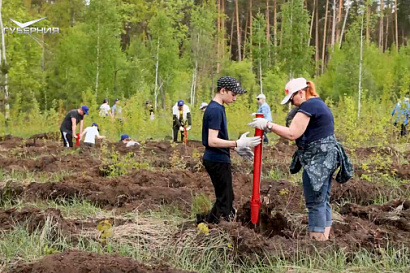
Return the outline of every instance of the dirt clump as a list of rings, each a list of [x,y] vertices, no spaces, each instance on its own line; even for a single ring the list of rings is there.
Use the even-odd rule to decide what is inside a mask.
[[[362,206],[355,204],[350,203],[345,205],[341,208],[341,214],[346,214],[355,216],[364,219],[368,220],[372,222],[377,225],[390,226],[395,227],[397,231],[403,231],[410,232],[410,200],[394,200],[382,205]]]
[[[131,273],[148,273],[155,272],[178,273],[183,273],[188,271],[173,269],[166,265],[150,266],[142,264],[131,258],[123,257],[118,255],[100,254],[89,252],[74,250],[64,252],[47,256],[36,262],[25,264],[20,264],[10,269],[7,273],[79,273]]]
[[[342,184],[332,180],[331,201],[333,203],[341,203],[347,200],[351,202],[355,202],[362,205],[366,205],[374,203],[374,200],[385,195],[393,188],[385,186],[367,181],[354,178],[345,183]]]
[[[406,180],[410,179],[410,164],[404,164],[402,165],[396,165],[393,167],[394,173],[395,171],[396,176],[402,179],[406,179]]]
[[[127,210],[148,210],[166,204],[172,204],[177,206],[184,211],[189,211],[191,202],[192,190],[184,185],[190,181],[183,177],[183,173],[178,175],[173,173],[151,172],[146,170],[142,170],[132,175],[115,178],[93,177],[89,176],[68,178],[64,181],[56,183],[32,183],[26,187],[26,196],[31,199],[56,200],[63,199],[68,201],[76,198],[81,199],[85,199],[96,205],[107,209],[111,209],[115,207]]]
[[[11,149],[9,148],[21,147],[23,144],[23,138],[10,135],[6,135],[4,136],[0,136],[0,145],[2,148]]]
[[[35,230],[42,229],[46,223],[46,221],[50,221],[53,227],[56,227],[60,231],[67,234],[75,231],[75,226],[65,220],[61,214],[61,211],[57,209],[49,208],[44,211],[36,208],[23,208],[19,210],[15,208],[5,210],[0,208],[0,230],[7,231],[13,229],[15,225],[25,225],[29,232],[34,232]]]

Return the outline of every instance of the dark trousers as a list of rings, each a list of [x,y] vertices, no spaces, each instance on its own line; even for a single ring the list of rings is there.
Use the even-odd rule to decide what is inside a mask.
[[[406,125],[403,123],[401,123],[400,126],[400,136],[402,137],[407,135],[407,125]],[[395,121],[394,126],[398,127],[397,126],[400,124],[396,122]]]
[[[406,136],[407,134],[407,125],[403,124],[401,124],[401,136]]]
[[[179,128],[179,126],[177,127],[174,126],[173,129],[173,141],[176,142],[177,142],[178,134],[178,132],[181,132],[181,142],[185,141],[184,140],[184,131],[180,131]]]
[[[61,133],[64,146],[65,147],[73,147],[73,142],[72,137],[73,139],[72,133],[65,132],[60,130]]]
[[[203,160],[203,164],[211,179],[215,191],[216,201],[210,213],[207,217],[206,222],[211,223],[219,223],[221,216],[224,220],[228,221],[232,220],[235,214],[235,211],[233,207],[234,195],[233,190],[232,179],[231,164],[227,163],[211,162],[212,161]]]

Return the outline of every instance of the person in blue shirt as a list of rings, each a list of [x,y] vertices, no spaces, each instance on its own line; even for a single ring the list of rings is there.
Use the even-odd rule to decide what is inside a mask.
[[[235,149],[239,155],[246,159],[253,159],[253,154],[251,149],[261,143],[261,137],[247,137],[248,132],[243,134],[237,141],[229,140],[227,126],[227,120],[224,105],[228,105],[236,101],[237,95],[246,93],[247,91],[241,87],[239,82],[234,78],[230,76],[224,76],[217,80],[217,92],[214,98],[208,105],[204,113],[203,119],[202,138],[202,143],[205,147],[205,152],[203,156],[203,164],[210,177],[215,190],[216,200],[210,213],[203,219],[198,218],[202,215],[197,215],[197,223],[204,221],[211,223],[219,223],[221,218],[227,221],[233,221],[235,217],[236,211],[233,206],[234,196],[232,182],[232,177],[230,155],[230,149]]]
[[[119,100],[118,98],[114,100],[114,104],[111,109],[111,116],[116,118],[120,121],[122,121],[122,107],[120,105],[120,98]]]
[[[272,122],[272,120],[271,111],[269,106],[266,102],[266,96],[263,94],[259,94],[256,98],[258,102],[259,107],[257,113],[261,113],[264,114],[264,118]],[[263,134],[264,138],[263,139],[264,143],[268,143],[268,141],[269,141],[265,132]]]
[[[400,136],[402,136],[402,137],[407,135],[407,127],[410,114],[410,109],[409,98],[405,96],[404,103],[403,103],[399,100],[392,112],[392,116],[396,115],[395,121],[394,124],[396,126],[400,125]]]
[[[282,126],[271,122],[263,118],[257,118],[248,125],[269,132],[273,132],[282,137],[289,140],[295,140],[298,148],[293,157],[290,169],[291,173],[297,173],[303,166],[303,190],[308,211],[308,226],[310,238],[320,241],[325,241],[329,239],[332,222],[332,211],[330,205],[330,196],[332,177],[335,170],[340,166],[342,173],[337,175],[337,181],[341,183],[347,182],[353,175],[353,167],[344,150],[341,144],[336,141],[334,134],[334,120],[332,112],[316,92],[314,83],[303,78],[299,78],[290,80],[285,88],[286,95],[281,104],[286,104],[290,102],[299,108],[289,127]]]

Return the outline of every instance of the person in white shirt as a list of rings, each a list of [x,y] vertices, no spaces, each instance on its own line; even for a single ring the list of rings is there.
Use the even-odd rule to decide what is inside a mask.
[[[108,116],[111,116],[112,118],[111,108],[108,103],[109,102],[107,98],[106,97],[103,101],[103,104],[100,106],[99,111],[100,109],[99,114],[99,115],[104,117]]]
[[[98,128],[98,124],[94,123],[93,122],[92,126],[86,128],[83,132],[80,137],[80,140],[82,140],[85,134],[85,136],[84,143],[89,146],[94,146],[95,144],[95,140],[96,138],[99,139],[105,138],[105,136],[101,136],[99,133]]]
[[[183,100],[179,100],[173,107],[172,109],[173,115],[173,142],[177,142],[178,135],[178,131],[182,132],[181,133],[181,142],[185,141],[184,140],[185,132],[185,128],[183,127],[187,126],[186,129],[187,131],[191,129],[191,115],[189,107],[185,105]]]

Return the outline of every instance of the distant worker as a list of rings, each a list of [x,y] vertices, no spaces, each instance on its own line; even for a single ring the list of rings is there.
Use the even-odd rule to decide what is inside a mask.
[[[204,102],[202,102],[200,106],[200,110],[203,112],[205,112],[206,108],[207,108],[208,104]]]
[[[149,111],[150,120],[154,120],[155,119],[154,114],[154,109],[152,103],[151,105],[149,101],[146,101],[145,104],[146,109]]]
[[[179,100],[173,107],[172,112],[173,110],[173,142],[177,142],[178,135],[178,131],[182,132],[181,133],[181,141],[185,140],[184,139],[184,134],[185,128],[186,126],[186,130],[190,130],[191,128],[191,115],[189,107],[185,105],[183,100]]]
[[[85,134],[84,144],[85,144],[88,146],[94,146],[95,144],[95,139],[102,139],[106,137],[99,134],[98,124],[97,123],[93,123],[92,126],[86,128],[80,136],[80,140],[82,140],[84,137]]]
[[[124,134],[122,135],[121,136],[120,143],[126,144],[126,147],[132,147],[130,146],[140,145],[139,143],[135,141],[130,139],[129,135],[125,134]]]
[[[79,130],[79,134],[81,135],[83,131],[83,121],[84,115],[88,115],[88,110],[90,109],[86,106],[84,105],[80,107],[82,108],[70,110],[65,117],[60,127],[62,138],[64,145],[64,147],[73,147],[73,138],[77,139],[76,130],[76,126],[78,123],[80,128]]]
[[[120,121],[121,119],[121,115],[122,109],[120,105],[119,106],[120,102],[120,99],[115,99],[114,104],[111,111],[112,117],[115,117],[119,119]]]
[[[392,116],[396,116],[394,124],[395,127],[400,126],[400,136],[402,137],[407,135],[407,127],[409,119],[410,113],[410,109],[409,98],[405,96],[403,104],[400,100],[399,100],[392,112]]]
[[[266,96],[263,94],[259,94],[256,98],[258,102],[259,107],[257,113],[261,113],[264,114],[264,118],[271,122],[272,122],[272,120],[271,111],[269,106],[266,102]],[[268,143],[268,141],[269,141],[267,137],[266,132],[263,132],[263,139],[264,143]]]
[[[103,117],[110,116],[112,116],[112,114],[110,110],[111,110],[111,108],[108,103],[109,102],[107,98],[106,97],[103,101],[103,104],[100,106],[99,111],[99,115]]]

